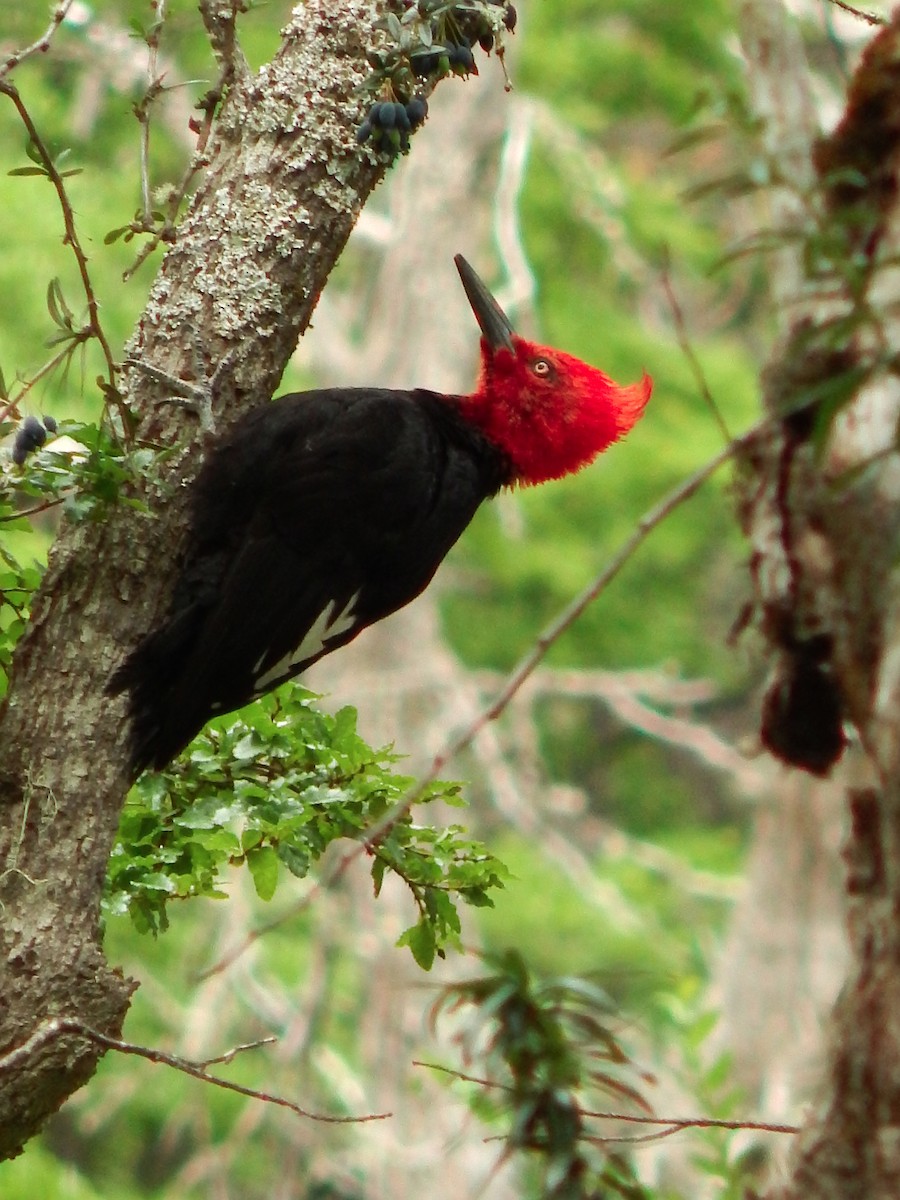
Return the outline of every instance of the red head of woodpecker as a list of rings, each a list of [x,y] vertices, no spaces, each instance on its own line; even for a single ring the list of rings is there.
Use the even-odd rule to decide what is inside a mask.
[[[576,472],[632,428],[643,412],[651,394],[652,382],[646,372],[639,383],[620,387],[604,373],[563,352],[534,344],[517,336],[504,312],[465,259],[460,254],[454,258],[466,293],[482,331],[480,376],[476,391],[463,401],[463,413],[495,444],[505,451],[514,469],[517,483],[535,484]]]
[[[482,502],[506,486],[537,483],[577,471],[630,429],[642,412],[652,388],[649,379],[621,388],[601,372],[560,351],[534,345],[516,336],[498,304],[461,256],[456,263],[483,336],[481,373],[475,392],[462,396],[374,388],[326,389],[283,396],[250,412],[211,448],[192,488],[189,524],[168,614],[136,647],[110,681],[111,692],[129,692],[132,768],[162,767],[213,715],[233,710],[287,680],[421,593]]]

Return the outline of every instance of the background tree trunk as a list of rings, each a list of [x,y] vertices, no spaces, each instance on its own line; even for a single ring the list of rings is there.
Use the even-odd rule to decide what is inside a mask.
[[[796,91],[803,63],[777,65],[781,43],[772,23],[783,13],[777,5],[750,3],[743,7],[744,37],[758,98],[771,98],[768,132],[785,177],[801,183],[783,190],[784,206],[775,205],[776,227],[801,234],[793,270],[779,301],[785,332],[764,373],[764,404],[774,423],[747,454],[743,487],[745,524],[753,547],[752,565],[760,623],[771,647],[775,674],[768,695],[770,728],[791,747],[800,717],[826,739],[825,708],[835,685],[859,739],[840,769],[849,805],[850,831],[845,850],[852,968],[833,1016],[828,1081],[794,1148],[789,1181],[769,1192],[770,1200],[894,1198],[900,1187],[900,1139],[896,1137],[900,1084],[900,923],[900,677],[897,651],[900,615],[895,582],[898,504],[896,433],[900,396],[894,361],[899,329],[896,315],[900,141],[900,13],[870,44],[851,83],[847,108],[835,132],[812,144],[813,190],[802,187],[809,168],[798,167],[795,116],[806,111]],[[801,704],[799,680],[810,675],[816,680]],[[826,394],[842,405],[836,418],[824,410]]]

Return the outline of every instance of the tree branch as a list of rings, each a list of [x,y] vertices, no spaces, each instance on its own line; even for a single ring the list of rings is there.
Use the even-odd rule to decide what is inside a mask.
[[[168,1066],[203,1082],[247,1097],[290,1110],[298,1116],[319,1122],[333,1124],[358,1124],[390,1118],[391,1113],[379,1113],[353,1117],[343,1117],[312,1112],[285,1098],[245,1086],[209,1073],[207,1069],[211,1064],[231,1062],[238,1054],[278,1040],[272,1037],[232,1048],[223,1054],[207,1060],[193,1061],[156,1049],[132,1043],[108,1036],[78,1020],[54,1018],[44,1022],[31,1033],[26,1041],[0,1056],[0,1074],[18,1069],[55,1041],[68,1035],[77,1035],[103,1049],[140,1057],[154,1063]]]
[[[0,81],[14,69],[27,59],[39,53],[44,53],[49,49],[54,36],[64,21],[74,0],[61,0],[54,9],[50,23],[44,33],[32,44],[8,56],[0,67]]]

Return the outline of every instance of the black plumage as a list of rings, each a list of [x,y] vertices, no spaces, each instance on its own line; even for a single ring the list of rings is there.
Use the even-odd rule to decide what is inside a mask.
[[[334,389],[287,395],[248,414],[210,451],[193,488],[191,522],[170,610],[161,627],[146,637],[112,679],[111,691],[130,690],[134,769],[164,766],[215,713],[231,711],[291,677],[421,593],[480,505],[513,478],[510,462],[460,412],[458,399],[422,390]]]

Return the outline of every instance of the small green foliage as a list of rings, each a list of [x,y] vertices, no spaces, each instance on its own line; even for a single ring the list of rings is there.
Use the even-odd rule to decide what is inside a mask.
[[[478,906],[491,905],[491,890],[503,885],[506,872],[502,864],[456,825],[441,829],[419,825],[402,809],[391,821],[391,810],[403,800],[414,781],[393,771],[396,755],[388,749],[374,750],[357,734],[355,710],[346,707],[333,716],[317,711],[311,694],[291,684],[236,714],[217,720],[200,735],[177,763],[161,773],[142,776],[126,804],[110,865],[106,901],[107,912],[129,912],[139,929],[157,932],[166,928],[168,900],[193,896],[222,897],[222,876],[229,866],[247,865],[259,897],[271,900],[284,870],[303,878],[334,840],[345,838],[366,843],[376,896],[388,870],[406,882],[418,910],[418,922],[398,939],[426,970],[448,945],[458,945],[460,923],[455,904],[460,900]],[[460,802],[458,785],[437,782],[424,791],[421,801]]]
[[[0,544],[0,697],[4,696],[7,690],[8,674],[14,648],[26,627],[30,610],[31,596],[40,583],[42,569],[36,565],[23,567],[4,545]],[[3,507],[0,502],[0,513]]]
[[[34,165],[30,167],[22,167],[9,170],[7,174],[13,177],[43,176],[49,179],[51,175],[40,149],[32,139],[26,145],[26,154]],[[57,171],[61,180],[81,174],[82,168],[73,168],[63,169],[62,165],[71,153],[71,149],[64,149],[51,160],[52,165]]]
[[[112,504],[123,503],[142,509],[143,503],[130,494],[129,486],[147,469],[153,457],[152,450],[123,451],[102,425],[70,421],[57,423],[46,416],[46,429],[32,416],[20,425],[10,453],[0,452],[0,697],[5,693],[13,650],[27,623],[32,595],[40,583],[43,568],[34,563],[23,566],[2,542],[5,534],[31,529],[31,520],[60,507],[65,517],[73,522],[102,520]],[[14,428],[11,424],[0,423],[0,437]],[[40,441],[30,431],[32,427],[40,430]]]
[[[40,512],[62,503],[67,518],[77,521],[102,519],[110,505],[122,502],[141,508],[141,503],[127,494],[127,485],[134,483],[145,473],[154,457],[152,449],[124,451],[103,425],[65,420],[56,427],[53,439],[18,466],[0,462],[0,530],[16,520],[22,497],[39,501]],[[66,439],[61,448],[55,439],[56,435]]]
[[[610,1095],[620,1109],[650,1111],[635,1081],[645,1082],[610,1027],[615,1007],[603,988],[591,980],[573,977],[538,977],[515,950],[488,959],[492,972],[445,989],[432,1012],[433,1021],[445,1010],[466,1021],[459,1039],[467,1071],[477,1058],[479,1076],[489,1075],[490,1087],[476,1096],[479,1113],[505,1126],[508,1152],[526,1152],[539,1164],[542,1200],[588,1200],[602,1195],[638,1199],[645,1196],[627,1159],[605,1147],[587,1125],[593,1110],[608,1108]]]

